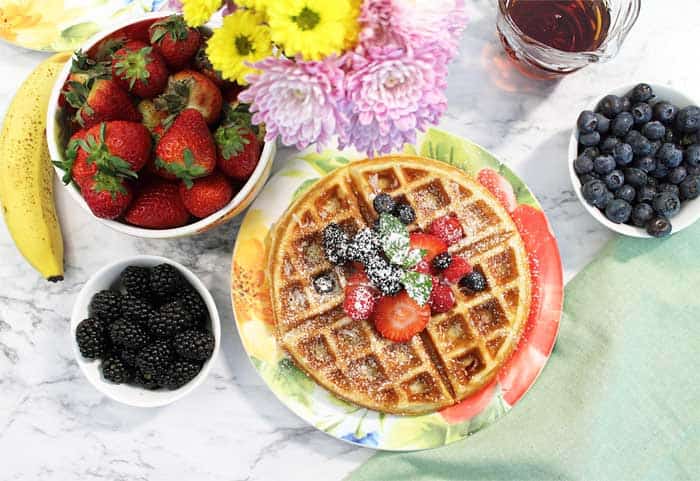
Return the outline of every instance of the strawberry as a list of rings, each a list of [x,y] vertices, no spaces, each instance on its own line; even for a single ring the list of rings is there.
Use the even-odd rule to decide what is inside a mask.
[[[398,295],[382,297],[378,302],[374,312],[374,321],[376,329],[383,337],[396,342],[404,342],[409,340],[415,335],[423,330],[429,321],[431,312],[430,305],[427,303],[421,306],[408,295],[406,291],[401,291]]]
[[[434,220],[429,227],[428,232],[429,233],[443,240],[449,245],[451,245],[459,241],[464,235],[461,225],[456,217],[452,216],[443,216]]]
[[[374,311],[376,303],[375,290],[370,286],[362,284],[357,284],[346,288],[343,306],[345,313],[354,320],[360,320],[369,319]]]
[[[434,257],[439,254],[446,251],[448,246],[446,242],[439,238],[433,235],[419,232],[410,233],[410,247],[413,249],[425,249],[427,252],[424,258],[427,262],[431,262]]]
[[[167,85],[169,73],[164,60],[158,53],[153,51],[153,47],[139,41],[131,41],[115,52],[113,57],[112,72],[113,79],[124,89],[142,98],[152,98],[162,93]]]
[[[208,216],[218,211],[228,204],[232,198],[234,193],[233,188],[230,182],[224,175],[219,172],[215,172],[211,175],[200,179],[195,180],[191,188],[187,188],[184,183],[180,185],[180,195],[187,210],[196,217],[203,218]]]
[[[95,216],[107,219],[115,219],[121,216],[128,207],[133,197],[131,188],[124,179],[100,172],[98,172],[88,180],[86,180],[81,188],[81,192],[85,201]]]
[[[149,28],[150,42],[163,57],[169,66],[173,69],[182,69],[187,65],[197,52],[201,44],[201,35],[199,31],[193,28],[189,28],[181,15],[172,15],[155,23]]]
[[[172,75],[169,79],[166,91],[155,100],[157,107],[174,117],[186,108],[191,108],[199,110],[208,124],[213,125],[220,119],[223,102],[223,98],[221,92],[214,82],[201,73],[191,70],[184,70]]]
[[[434,273],[434,269],[432,268],[432,264],[424,259],[423,259],[419,262],[418,262],[414,268],[415,271],[421,273],[430,275]]]
[[[429,303],[432,314],[437,314],[447,312],[455,305],[455,298],[452,290],[448,285],[441,283],[437,277],[433,277],[433,283]]]
[[[59,98],[59,106],[64,107],[68,105],[76,109],[81,107],[85,96],[89,90],[88,84],[95,79],[106,79],[110,78],[111,72],[108,62],[99,62],[90,58],[83,51],[79,50],[74,53],[72,60],[70,73],[65,83]]]
[[[129,95],[113,80],[95,79],[90,88],[83,86],[76,94],[75,105],[80,105],[76,114],[76,119],[79,124],[87,128],[104,121],[115,120],[123,120],[137,122],[141,121],[141,116],[131,102]]]
[[[218,148],[218,157],[217,164],[222,171],[227,175],[237,180],[244,181],[250,177],[257,166],[260,156],[260,146],[256,134],[251,128],[243,126],[235,125],[227,126],[221,125],[215,133],[215,138]]]
[[[354,270],[347,279],[347,286],[350,287],[359,285],[372,286],[362,264],[358,263],[353,263]]]
[[[168,116],[166,112],[157,109],[153,101],[149,99],[144,99],[138,103],[137,108],[141,115],[143,124],[153,135],[160,134],[157,138],[161,138],[164,128],[163,124]]]
[[[472,267],[469,262],[464,259],[462,256],[453,256],[450,265],[441,273],[446,281],[452,284],[457,284],[460,280],[463,277],[467,274],[472,271]]]
[[[156,160],[157,174],[167,179],[181,179],[187,187],[191,187],[194,179],[208,175],[213,171],[216,164],[216,146],[209,130],[200,112],[194,109],[185,109],[176,119],[172,125],[162,137],[156,147]]]
[[[185,225],[188,221],[190,216],[181,199],[178,185],[173,183],[160,180],[156,180],[143,186],[126,212],[123,218],[130,224],[146,228],[158,229],[173,228]]]

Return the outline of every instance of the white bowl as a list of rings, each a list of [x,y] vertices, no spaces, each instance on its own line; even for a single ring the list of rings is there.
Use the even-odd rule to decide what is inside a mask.
[[[213,214],[205,218],[181,227],[168,229],[148,229],[130,225],[122,222],[94,217],[100,222],[116,230],[133,236],[145,238],[172,238],[188,236],[204,232],[229,220],[243,211],[254,200],[269,177],[276,151],[276,144],[272,142],[265,142],[258,165],[246,183],[225,207]],[[65,145],[61,143],[61,133],[63,128],[58,101],[63,86],[70,73],[72,58],[66,64],[55,82],[49,102],[46,133],[49,151],[53,160],[64,160]],[[79,48],[87,52],[100,41],[109,35],[125,27],[142,21],[163,18],[169,13],[155,12],[114,24],[112,28],[106,29],[92,37]],[[65,186],[71,196],[84,210],[93,215],[76,186],[70,184]],[[64,172],[56,166],[59,179],[63,176]]]
[[[180,264],[160,256],[138,255],[114,262],[102,268],[91,277],[79,293],[73,309],[71,320],[71,339],[76,360],[86,378],[99,391],[113,400],[135,407],[157,407],[166,405],[184,397],[200,385],[206,378],[219,352],[221,330],[220,321],[216,305],[210,293],[197,276]],[[172,264],[201,296],[208,308],[210,320],[210,329],[215,339],[215,346],[210,359],[206,361],[198,375],[186,385],[176,390],[149,390],[125,384],[114,384],[104,379],[99,368],[100,361],[87,359],[82,356],[75,340],[76,328],[81,321],[89,317],[88,312],[89,303],[94,294],[103,290],[117,287],[120,274],[126,267],[132,265],[152,267],[163,263]]]
[[[575,125],[570,138],[568,157],[568,165],[571,183],[579,200],[586,210],[599,222],[608,228],[618,233],[628,236],[642,238],[651,238],[644,228],[623,224],[616,224],[607,219],[603,213],[595,207],[588,204],[582,195],[580,182],[573,166],[573,161],[578,155],[578,129]],[[684,202],[680,211],[671,221],[673,227],[672,234],[679,232],[696,222],[700,216],[700,197],[696,199]],[[700,105],[680,92],[669,87],[658,85],[651,85],[655,95],[655,100],[663,100],[668,101],[681,108],[691,105]],[[629,92],[636,84],[614,89],[604,95],[611,94],[622,96]],[[593,111],[598,103],[602,99],[602,95],[594,104],[586,108]]]

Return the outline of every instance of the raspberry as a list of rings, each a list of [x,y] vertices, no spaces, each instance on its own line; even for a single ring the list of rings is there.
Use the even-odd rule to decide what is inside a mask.
[[[452,216],[443,216],[433,221],[430,226],[428,232],[444,241],[450,246],[460,240],[463,236],[462,228],[458,220]]]
[[[445,280],[449,283],[456,284],[463,276],[472,271],[472,268],[468,261],[466,261],[463,257],[459,256],[454,256],[451,263],[449,267],[442,272],[443,276]]]
[[[361,320],[368,319],[372,314],[376,306],[375,291],[373,288],[365,285],[356,285],[346,289],[346,295],[343,307],[346,314],[354,320]]]
[[[430,307],[433,314],[443,313],[449,311],[455,304],[455,298],[451,288],[447,285],[440,282],[438,278],[433,277],[433,286],[429,301]]]

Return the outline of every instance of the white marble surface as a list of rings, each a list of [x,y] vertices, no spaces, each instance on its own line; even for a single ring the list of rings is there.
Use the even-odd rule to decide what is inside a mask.
[[[373,452],[343,444],[305,425],[274,398],[249,365],[234,329],[228,287],[230,255],[240,219],[197,238],[169,241],[136,240],[107,229],[73,206],[67,195],[59,189],[58,202],[66,240],[66,281],[55,285],[47,284],[27,266],[14,247],[3,222],[0,226],[0,480],[172,480],[340,480]],[[451,67],[450,108],[441,126],[470,138],[496,153],[526,180],[544,205],[559,239],[567,279],[584,266],[611,236],[579,206],[567,178],[566,155],[567,138],[578,111],[606,90],[641,80],[671,85],[700,100],[699,67],[697,63],[697,18],[700,8],[694,0],[645,0],[640,19],[617,59],[611,63],[591,66],[555,84],[526,80],[504,65],[495,31],[495,12],[492,0],[469,0],[471,21],[463,40],[461,59]],[[142,410],[119,405],[99,395],[82,376],[74,360],[68,333],[68,317],[75,297],[89,275],[111,259],[138,253],[164,255],[191,267],[211,289],[222,315],[224,335],[221,355],[208,381],[188,398],[164,409]],[[0,115],[16,87],[44,55],[0,44]]]

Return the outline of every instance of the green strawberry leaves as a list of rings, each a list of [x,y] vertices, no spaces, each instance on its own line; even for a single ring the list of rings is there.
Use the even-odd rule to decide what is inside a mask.
[[[87,160],[88,164],[95,163],[100,172],[117,177],[126,178],[136,178],[139,176],[131,169],[131,165],[121,157],[111,154],[105,142],[106,128],[106,123],[100,123],[100,135],[99,139],[95,139],[93,135],[89,135],[84,139],[77,140],[78,145],[88,154]]]
[[[119,57],[115,63],[116,73],[128,80],[130,89],[132,90],[137,80],[147,84],[150,77],[150,72],[147,67],[151,60],[150,55],[153,47],[144,47],[137,51],[130,51]]]
[[[227,127],[225,126],[220,126],[216,131],[214,136],[215,140],[221,151],[223,158],[229,159],[239,154],[244,151],[246,145],[250,143],[249,139],[245,137],[245,134],[249,133],[251,129],[236,125]]]
[[[192,188],[194,179],[204,176],[208,173],[205,167],[204,167],[197,162],[190,148],[183,151],[183,163],[173,162],[167,162],[160,158],[156,158],[155,162],[156,166],[163,169],[172,174],[182,181],[188,189]]]

